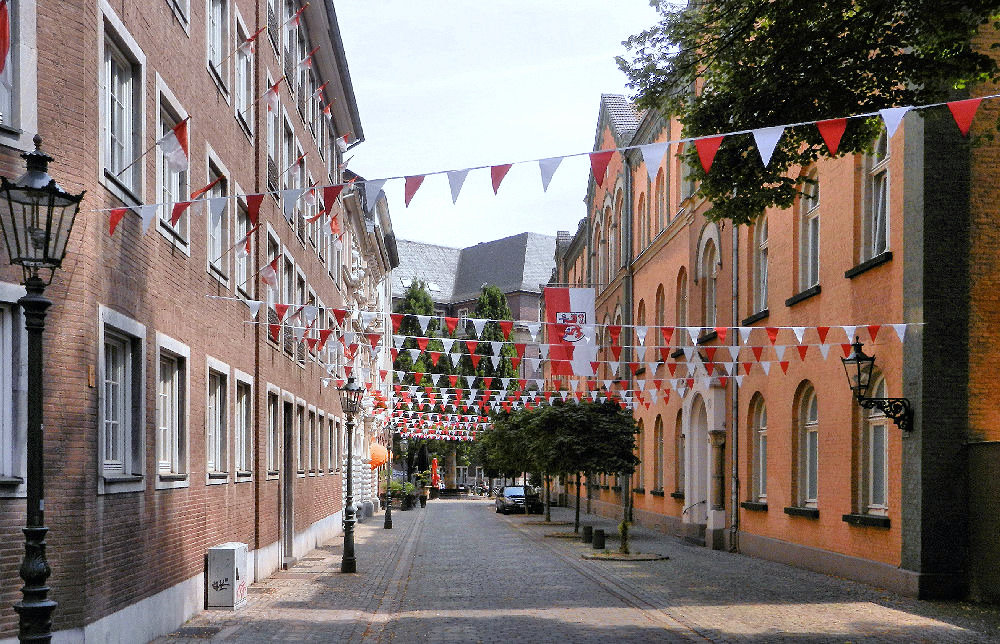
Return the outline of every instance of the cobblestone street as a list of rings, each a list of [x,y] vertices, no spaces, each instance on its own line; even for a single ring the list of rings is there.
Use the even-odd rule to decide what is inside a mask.
[[[238,612],[206,611],[160,642],[242,641],[461,642],[666,642],[675,641],[754,642],[791,641],[828,642],[1000,642],[1000,616],[995,609],[955,602],[920,602],[859,584],[740,555],[708,550],[643,529],[633,529],[633,551],[664,554],[669,560],[638,562],[590,561],[580,557],[591,549],[578,541],[545,536],[572,530],[572,525],[541,525],[539,516],[495,515],[491,500],[431,501],[425,510],[393,513],[394,530],[383,530],[380,515],[357,527],[358,574],[339,574],[341,543],[338,539],[310,553],[293,568],[251,587],[249,606]],[[582,522],[613,531],[613,522],[588,515]],[[553,509],[553,521],[572,521],[571,509]],[[609,538],[608,549],[615,549],[618,542]]]

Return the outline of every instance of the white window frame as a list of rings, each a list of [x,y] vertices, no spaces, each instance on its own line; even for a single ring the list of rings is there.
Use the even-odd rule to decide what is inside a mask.
[[[751,425],[751,437],[753,448],[753,500],[762,503],[767,503],[767,416],[766,403],[762,397],[756,397],[752,408]]]
[[[251,278],[255,245],[251,238],[250,251],[248,255],[242,255],[244,247],[233,247],[231,251],[233,258],[233,272],[232,283],[237,296],[248,299],[252,291],[248,283]],[[235,244],[245,238],[253,225],[250,220],[248,205],[245,199],[245,194],[238,184],[233,183],[232,191],[235,195],[239,195],[235,202],[234,231],[232,235],[232,244]]]
[[[339,440],[340,435],[339,428],[339,420],[340,419],[328,414],[327,419],[328,442],[327,449],[327,459],[328,457],[327,468],[328,472],[334,472],[339,470]]]
[[[891,143],[884,128],[875,142],[873,152],[865,157],[865,196],[862,231],[863,237],[861,261],[870,260],[890,250],[890,219],[889,214],[891,203],[890,197],[891,177],[889,165],[891,160]],[[878,234],[879,222],[882,228],[882,244],[878,244]],[[884,146],[884,155],[879,159],[878,152]],[[881,191],[877,188],[881,184]]]
[[[231,50],[231,13],[229,0],[206,0],[205,9],[206,44],[206,69],[227,102],[230,102],[229,83],[229,75],[230,61],[227,57]],[[221,15],[217,15],[216,6],[221,7]]]
[[[800,236],[799,245],[800,271],[800,292],[820,284],[820,253],[821,233],[820,204],[821,196],[817,171],[813,171],[808,177],[817,183],[805,185],[800,201]]]
[[[100,0],[102,33],[99,41],[100,47],[99,55],[101,98],[99,102],[99,130],[101,134],[99,173],[99,181],[114,195],[128,205],[137,205],[143,202],[145,162],[134,163],[126,172],[126,178],[118,178],[111,166],[111,150],[110,62],[113,54],[127,59],[132,68],[132,78],[128,88],[131,100],[129,112],[130,137],[129,146],[123,153],[123,167],[134,160],[141,151],[145,140],[145,76],[146,58],[144,53],[106,0]]]
[[[173,203],[167,203],[166,182],[179,180],[177,201],[186,201],[191,191],[190,184],[190,169],[181,173],[175,173],[168,167],[162,150],[158,146],[155,155],[156,191],[156,201],[160,203],[157,226],[157,230],[172,246],[180,251],[187,257],[191,256],[190,231],[190,206],[180,218],[175,226],[170,225],[173,207]],[[166,133],[162,117],[164,110],[179,120],[186,119],[189,115],[161,76],[157,72],[155,76],[156,96],[155,103],[157,127],[156,134],[158,138]],[[189,121],[188,126],[189,142],[193,124]]]
[[[176,19],[187,35],[190,35],[190,0],[165,0],[172,11]]]
[[[755,313],[768,310],[768,222],[765,214],[759,218],[754,227],[753,247],[754,251],[754,304],[753,308]]]
[[[24,151],[29,151],[35,149],[32,140],[34,133],[38,131],[37,106],[37,81],[36,2],[9,2],[10,46],[9,57],[4,72],[0,77],[0,81],[11,88],[11,102],[9,111],[3,113],[0,125],[0,143]]]
[[[283,420],[282,395],[281,389],[267,382],[266,388],[267,394],[266,402],[267,410],[267,433],[266,476],[268,480],[277,479],[280,474],[282,462],[282,444],[283,440],[282,425]],[[276,404],[272,408],[272,400]]]
[[[799,414],[800,435],[799,454],[800,471],[799,494],[800,507],[813,508],[818,508],[819,466],[819,439],[818,398],[815,389],[811,387],[803,393]],[[815,420],[810,417],[811,409],[815,404],[817,412]],[[810,481],[815,480],[815,489],[810,489]]]
[[[654,473],[653,490],[663,491],[664,467],[664,448],[663,425],[662,416],[658,414],[654,422]]]
[[[234,14],[236,39],[234,45],[237,50],[234,56],[234,114],[250,140],[254,139],[254,123],[256,96],[255,91],[255,78],[254,69],[256,50],[259,41],[255,40],[248,51],[240,47],[250,35],[250,31],[243,20],[238,8],[234,6]]]
[[[98,494],[142,491],[145,486],[145,442],[146,380],[145,376],[147,331],[145,326],[132,319],[100,304],[98,310],[98,455],[97,464]],[[123,430],[124,443],[123,453],[124,459],[122,473],[117,473],[105,468],[104,446],[105,442],[105,341],[109,331],[116,336],[127,339],[129,343],[125,393],[127,398],[123,420],[127,425]]]
[[[704,245],[700,264],[702,284],[703,327],[712,328],[717,325],[718,312],[717,307],[717,282],[719,263],[718,257],[720,256],[719,250],[713,239]]]
[[[230,223],[233,187],[231,181],[231,174],[210,145],[206,145],[206,186],[220,176],[222,180],[205,194],[203,198],[226,197],[226,203],[220,219],[220,229],[218,233],[219,240],[214,242],[211,218],[209,214],[209,205],[206,200],[203,208],[206,239],[206,271],[227,290],[230,286],[231,278],[231,256],[235,250],[231,249]],[[218,245],[213,248],[213,243]]]
[[[252,376],[240,370],[233,368],[234,379],[233,422],[233,450],[234,470],[237,483],[253,480],[254,464],[254,404],[255,400]],[[247,391],[246,400],[241,399],[241,389]]]
[[[316,475],[321,476],[325,475],[327,469],[323,465],[324,459],[328,455],[329,449],[327,443],[328,439],[328,435],[326,431],[326,415],[325,411],[321,409],[317,409],[317,450]]]
[[[155,460],[157,473],[155,485],[155,489],[168,489],[190,487],[190,435],[189,431],[190,393],[190,347],[160,332],[156,332],[156,406]],[[176,424],[173,428],[174,434],[170,439],[176,460],[169,469],[164,469],[161,457],[164,439],[162,430],[164,409],[161,388],[161,361],[165,358],[173,360],[177,363],[179,381],[176,385],[173,420]]]
[[[294,435],[293,444],[296,450],[295,456],[296,470],[296,476],[300,478],[305,478],[308,470],[307,466],[308,462],[309,448],[307,441],[308,437],[307,426],[307,405],[306,401],[300,398],[296,398],[293,410],[293,427]]]
[[[888,419],[882,410],[874,406],[871,410],[863,410],[863,455],[862,480],[859,486],[863,494],[861,511],[867,514],[887,516],[889,507],[889,452],[888,448],[889,434]],[[879,398],[886,398],[886,380],[880,374],[877,378],[873,378],[872,397]],[[881,503],[875,497],[874,490],[876,478],[881,478],[883,499]],[[881,434],[882,449],[877,453],[875,447],[876,443],[875,438],[876,432]],[[881,465],[881,475],[877,476],[877,465]]]
[[[307,464],[306,471],[309,476],[315,476],[320,469],[320,451],[318,425],[317,426],[318,415],[318,411],[316,407],[308,404],[306,416],[306,431],[309,436],[307,455]]]
[[[16,302],[25,295],[25,287],[0,281],[0,364],[0,497],[23,497],[26,493],[27,369],[27,341],[23,313]]]
[[[230,402],[231,396],[230,390],[231,372],[229,365],[210,356],[206,356],[205,385],[205,431],[204,435],[205,447],[206,485],[227,484],[230,480],[231,465],[229,428],[231,424]],[[222,380],[220,384],[223,398],[220,404],[217,400],[213,409],[212,401],[213,396],[212,379],[213,374]],[[213,416],[215,411],[219,412],[218,423]],[[217,431],[213,447],[212,431]],[[226,469],[219,469],[220,464]],[[214,470],[209,464],[215,465]]]

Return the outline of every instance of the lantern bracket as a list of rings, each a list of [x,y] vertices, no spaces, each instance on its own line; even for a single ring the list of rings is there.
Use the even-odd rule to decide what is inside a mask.
[[[858,402],[861,407],[867,409],[872,409],[877,408],[896,424],[899,429],[907,432],[912,431],[913,411],[909,399],[905,398],[858,398]]]

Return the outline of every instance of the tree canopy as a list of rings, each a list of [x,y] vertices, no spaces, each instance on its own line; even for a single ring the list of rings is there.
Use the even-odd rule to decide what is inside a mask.
[[[972,41],[980,28],[996,28],[1000,0],[828,0],[820,3],[797,0],[709,0],[679,4],[676,0],[650,0],[661,16],[658,24],[624,41],[631,55],[617,58],[640,107],[679,117],[686,138],[867,113],[890,107],[932,103],[953,98],[972,83],[998,79],[998,63]],[[807,178],[789,173],[829,154],[815,125],[787,127],[765,169],[750,134],[726,137],[707,176],[692,145],[682,152],[691,169],[690,178],[701,182],[697,192],[713,203],[708,217],[747,224],[770,207],[790,208]],[[877,118],[850,119],[837,155],[868,151],[882,126]]]

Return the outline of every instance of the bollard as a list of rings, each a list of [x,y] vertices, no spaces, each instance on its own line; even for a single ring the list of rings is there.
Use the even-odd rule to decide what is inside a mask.
[[[593,536],[593,527],[589,525],[583,525],[582,528],[582,543],[591,543]]]
[[[592,545],[593,549],[605,549],[605,531],[602,529],[594,529],[593,532]]]

